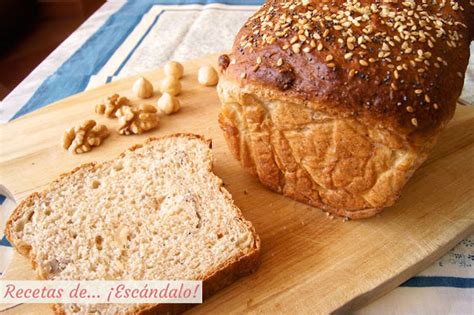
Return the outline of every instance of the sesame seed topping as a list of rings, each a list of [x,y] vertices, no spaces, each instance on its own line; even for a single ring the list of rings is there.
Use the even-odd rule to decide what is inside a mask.
[[[323,58],[329,68],[336,68],[335,62],[341,54],[345,60],[349,78],[356,80],[377,80],[394,91],[412,89],[419,99],[419,103],[431,103],[429,92],[440,87],[433,79],[433,74],[438,75],[440,68],[450,66],[441,56],[456,53],[455,49],[466,43],[466,25],[459,20],[459,14],[452,11],[464,11],[463,4],[455,0],[418,1],[408,0],[389,0],[365,2],[350,0],[335,2],[304,0],[283,0],[269,2],[245,24],[247,30],[240,38],[240,51],[244,54],[244,50],[251,53],[263,45],[279,45],[286,55],[301,54],[309,60],[315,60],[318,64]],[[353,60],[363,67],[375,67],[375,71],[358,72],[348,66]],[[333,54],[320,54],[328,48],[335,49]],[[254,72],[262,62],[262,57],[258,57]],[[281,57],[275,64],[279,67],[284,64]],[[418,126],[417,118],[411,118],[412,125]],[[381,77],[379,69],[384,69],[389,71]],[[461,79],[465,75],[459,71],[455,74]],[[414,110],[412,106],[406,106],[407,111],[411,113],[409,109]],[[438,109],[438,104],[434,103],[431,107]],[[409,82],[410,74],[416,78]],[[474,5],[474,0],[470,0],[468,5]],[[402,72],[407,70],[408,76]]]
[[[407,112],[412,113],[414,112],[414,108],[411,106],[407,106],[406,109]]]
[[[398,70],[394,70],[393,74],[395,79],[399,79],[399,74]]]
[[[300,50],[301,44],[297,43],[295,44],[293,44],[292,47],[292,51],[297,54],[301,51]]]

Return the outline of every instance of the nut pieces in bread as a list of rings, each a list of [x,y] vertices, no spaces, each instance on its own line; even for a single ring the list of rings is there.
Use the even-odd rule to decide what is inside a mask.
[[[101,145],[104,139],[108,137],[109,133],[108,128],[104,125],[97,125],[94,120],[86,120],[80,125],[69,129],[64,132],[61,142],[62,147],[72,153],[77,154],[85,153],[91,151],[92,148]]]
[[[239,278],[257,269],[259,263],[260,239],[254,228],[234,203],[230,194],[223,186],[222,180],[212,173],[212,160],[211,143],[200,135],[178,134],[160,138],[152,138],[142,145],[135,145],[120,155],[102,163],[88,163],[78,167],[54,181],[42,193],[33,193],[15,209],[6,225],[5,235],[14,247],[31,262],[39,278],[46,280],[119,280],[124,279],[147,280],[179,279],[202,280],[204,288],[203,295],[204,299]],[[180,314],[193,305],[165,304],[55,304],[56,314]]]
[[[127,105],[130,103],[129,99],[125,97],[121,97],[120,95],[115,93],[109,97],[102,103],[96,105],[95,109],[96,113],[100,114],[104,114],[108,117],[110,118],[114,118],[115,116],[116,111],[122,106]]]
[[[157,127],[159,123],[159,115],[157,114],[157,110],[155,106],[147,104],[142,104],[137,107],[127,106],[122,106],[116,113],[116,115],[119,120],[119,126],[118,130],[121,135],[141,134]]]

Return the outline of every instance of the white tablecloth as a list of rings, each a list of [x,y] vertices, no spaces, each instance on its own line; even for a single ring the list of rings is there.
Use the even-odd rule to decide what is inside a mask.
[[[0,105],[0,123],[6,122],[62,98],[121,77],[149,70],[160,66],[169,59],[184,60],[229,49],[236,33],[245,20],[253,13],[261,2],[256,0],[149,0],[133,1],[117,0],[108,2],[94,14],[29,75]],[[474,235],[465,240],[425,271],[403,284],[398,288],[358,312],[362,314],[474,314]],[[14,201],[0,195],[0,273],[4,270],[12,251],[3,234],[4,223],[14,205]],[[471,58],[462,98],[468,102],[474,104],[474,63]],[[471,44],[471,55],[474,49]]]

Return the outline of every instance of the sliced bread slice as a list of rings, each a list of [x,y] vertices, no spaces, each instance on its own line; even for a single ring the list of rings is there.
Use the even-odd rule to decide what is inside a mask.
[[[245,220],[220,179],[212,173],[211,143],[200,136],[185,134],[178,134],[162,138],[151,138],[143,145],[134,146],[115,159],[100,164],[92,163],[83,165],[57,179],[44,192],[32,194],[15,209],[6,226],[6,236],[17,250],[30,259],[40,279],[69,280],[174,280],[178,279],[203,280],[204,298],[232,282],[239,277],[255,270],[259,262],[260,240],[251,223]],[[144,305],[83,304],[77,305],[54,305],[57,313],[87,313],[91,312],[108,313],[180,313],[189,306],[168,304]]]

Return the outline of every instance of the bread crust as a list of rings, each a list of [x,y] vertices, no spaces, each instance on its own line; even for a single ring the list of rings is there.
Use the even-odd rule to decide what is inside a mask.
[[[232,205],[237,214],[237,218],[243,221],[252,233],[254,240],[253,249],[245,254],[237,257],[233,257],[226,261],[198,279],[203,281],[203,299],[206,299],[219,290],[235,281],[239,278],[253,272],[258,269],[260,262],[260,239],[254,228],[249,221],[245,220],[241,211],[234,203],[230,194],[224,187],[222,181],[219,188],[225,197]],[[7,221],[5,229],[5,236],[18,252],[29,259],[39,279],[47,280],[46,276],[38,267],[31,246],[13,237],[12,232],[13,223],[25,214],[28,205],[40,198],[48,189],[47,187],[42,193],[34,192],[22,201],[15,209]],[[127,314],[179,314],[194,306],[196,304],[147,304],[145,305],[139,305]],[[142,144],[136,144],[120,154],[119,157],[123,157],[127,152],[134,151],[152,142],[167,138],[180,137],[191,139],[198,139],[205,143],[212,149],[212,141],[203,136],[189,133],[178,133],[161,137],[150,137]],[[90,168],[97,168],[101,163],[92,162],[83,164],[73,169],[72,171],[61,174],[53,183],[56,183],[63,178],[71,175],[78,171]],[[66,314],[61,304],[54,304],[52,307],[55,314]],[[208,170],[214,176],[212,169],[212,157],[210,154],[207,159],[208,165]]]
[[[460,94],[469,57],[469,46],[472,36],[472,4],[466,1],[446,1],[445,5],[423,1],[361,1],[281,0],[269,0],[247,22],[238,33],[231,54],[220,56],[218,60],[221,73],[218,90],[222,106],[219,122],[229,147],[235,157],[268,188],[336,215],[356,219],[371,217],[393,204],[398,198],[404,185],[432,150],[440,133],[452,117]]]
[[[280,93],[248,84],[244,88],[224,78],[219,82],[218,91],[223,104],[219,120],[220,125],[231,152],[248,172],[259,178],[260,182],[272,190],[294,199],[322,209],[336,215],[356,219],[360,219],[373,216],[394,203],[400,195],[402,188],[417,168],[421,165],[436,142],[436,136],[425,141],[410,142],[388,130],[375,128],[353,117],[332,116],[306,108]]]
[[[326,1],[310,0],[305,7],[302,1],[268,0],[247,22],[238,33],[227,66],[221,57],[220,63],[224,76],[242,85],[253,84],[265,89],[276,89],[306,105],[317,106],[312,109],[340,114],[355,115],[373,124],[382,124],[405,136],[413,133],[428,135],[435,133],[453,116],[456,102],[461,93],[469,57],[473,5],[466,0],[454,9],[452,5],[459,2],[447,0],[445,6],[423,4],[420,10],[408,8],[400,1],[387,1],[384,6],[401,13],[400,18],[410,19],[409,12],[414,10],[421,16],[447,21],[442,27],[445,32],[456,33],[456,46],[452,48],[451,37],[438,35],[434,26],[429,23],[428,28],[419,26],[407,42],[410,50],[404,45],[405,40],[400,37],[399,26],[414,27],[402,22],[396,25],[391,24],[390,17],[382,18],[376,16],[382,9],[378,7],[376,12],[369,13],[370,23],[374,30],[369,33],[363,31],[364,21],[359,27],[354,24],[341,30],[335,30],[334,26],[343,24],[345,20],[334,17],[340,12],[350,12],[353,17],[359,16],[358,10],[348,11],[345,0],[334,0],[329,5]],[[274,31],[282,16],[290,18],[300,13],[287,27],[292,30],[280,37],[275,34],[286,29],[284,25]],[[304,14],[317,12],[307,18],[308,32],[299,33],[291,29],[299,27],[298,19],[305,19]],[[354,48],[347,46],[347,39],[355,38]],[[370,6],[374,1],[357,1],[363,6]],[[313,34],[318,34],[314,41],[316,48],[310,45]],[[393,74],[396,67],[401,65],[398,75]],[[383,52],[390,53],[387,57],[378,57]],[[291,47],[301,44],[296,53]],[[407,106],[414,107],[414,112],[405,110]],[[417,118],[417,127],[412,124],[412,118]],[[366,61],[369,66],[361,65],[358,61]],[[423,35],[420,40],[417,34],[420,30]],[[434,42],[429,44],[427,38],[432,38]],[[347,53],[352,53],[351,58],[346,59]],[[433,103],[437,103],[438,109],[433,109]],[[303,36],[304,42],[295,37]],[[357,44],[360,37],[364,42]],[[415,1],[419,6],[423,1]],[[312,49],[305,53],[304,48]],[[279,58],[283,63],[278,66]],[[426,101],[426,94],[431,101]],[[264,41],[270,37],[272,41]],[[323,46],[318,50],[318,44]],[[392,40],[386,41],[387,36]]]

